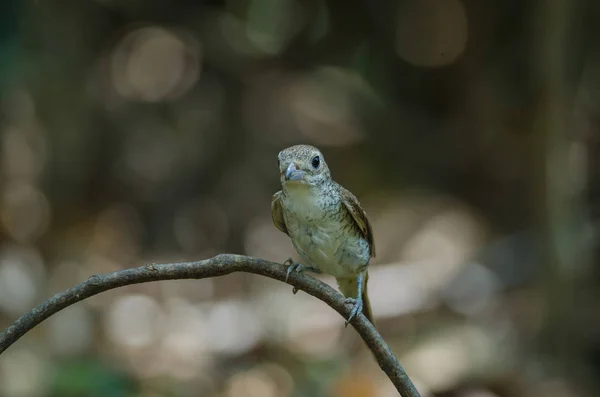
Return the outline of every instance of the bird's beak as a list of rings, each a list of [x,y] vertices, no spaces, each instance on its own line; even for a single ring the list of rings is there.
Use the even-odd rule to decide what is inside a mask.
[[[301,170],[299,170],[294,162],[291,162],[287,168],[285,172],[285,180],[288,181],[298,181],[303,179],[305,172]]]

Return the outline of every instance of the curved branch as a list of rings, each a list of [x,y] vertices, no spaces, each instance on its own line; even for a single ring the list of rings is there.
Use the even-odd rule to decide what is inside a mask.
[[[287,268],[280,264],[260,259],[245,256],[229,254],[221,254],[209,259],[200,261],[163,264],[152,264],[117,271],[103,275],[93,275],[85,281],[71,288],[58,293],[17,320],[0,334],[0,354],[26,333],[46,319],[63,309],[87,298],[108,290],[128,285],[163,280],[186,279],[198,279],[221,276],[235,272],[246,272],[264,276],[281,281],[285,281]],[[377,330],[360,312],[351,322],[374,355],[380,367],[388,376],[403,397],[421,397],[401,365]],[[350,314],[351,306],[344,304],[344,297],[327,284],[307,275],[294,273],[289,277],[288,283],[326,303],[346,319]]]

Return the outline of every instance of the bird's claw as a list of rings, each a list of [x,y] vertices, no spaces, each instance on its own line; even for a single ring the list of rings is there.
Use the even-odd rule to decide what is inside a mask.
[[[288,258],[282,265],[289,265],[286,274],[285,282],[287,283],[290,275],[294,272],[301,273],[305,270],[307,270],[318,274],[322,273],[321,270],[315,267],[306,266],[299,263],[295,263],[292,258]],[[298,288],[294,286],[293,290],[293,294],[296,294],[298,292]]]
[[[357,313],[362,312],[363,303],[361,298],[359,297],[358,299],[354,298],[346,298],[345,301],[346,304],[352,304],[353,306],[352,310],[348,318],[345,322],[345,327],[347,327],[349,323],[357,314]]]
[[[283,264],[284,266],[288,265],[292,265],[294,263],[292,258],[290,257],[284,261]]]
[[[304,270],[303,269],[304,266],[298,263],[294,263],[292,259],[293,258],[290,258],[284,262],[284,265],[289,263],[288,269],[287,270],[285,282],[287,283],[289,277],[292,272],[297,271],[295,272],[300,273]],[[298,288],[294,287],[292,291],[294,295],[298,292]]]
[[[293,272],[301,273],[303,271],[303,267],[304,266],[299,263],[294,263],[292,259],[290,258],[284,262],[284,266],[285,265],[289,263],[289,265],[287,270],[285,282],[287,283],[290,275]]]

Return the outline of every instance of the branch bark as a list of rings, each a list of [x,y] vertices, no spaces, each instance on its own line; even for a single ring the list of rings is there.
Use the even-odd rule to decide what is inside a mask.
[[[21,317],[0,334],[0,354],[25,334],[46,319],[63,309],[87,298],[105,291],[128,285],[164,280],[185,279],[198,279],[221,276],[236,272],[246,272],[264,276],[285,282],[287,267],[273,262],[245,256],[229,254],[221,254],[209,259],[200,261],[163,264],[151,264],[117,271],[103,275],[93,275],[85,281],[71,288],[58,293]],[[373,354],[381,368],[387,375],[403,397],[421,397],[403,368],[375,327],[360,312],[350,323],[357,331]],[[289,278],[288,283],[324,302],[344,317],[348,317],[352,308],[344,303],[344,297],[324,282],[303,274],[293,273]]]

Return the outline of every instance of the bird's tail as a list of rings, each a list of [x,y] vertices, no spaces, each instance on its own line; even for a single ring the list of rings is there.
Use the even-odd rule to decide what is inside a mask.
[[[364,276],[362,289],[361,294],[363,304],[362,311],[363,315],[375,326],[375,323],[371,307],[367,289],[368,279],[368,271],[365,271]],[[349,297],[355,298],[357,294],[358,287],[356,278],[337,278],[338,285],[340,290],[344,296]]]
[[[362,292],[363,308],[362,312],[372,324],[374,327],[376,326],[374,318],[372,311],[369,297],[367,289],[368,279],[368,270],[365,274],[364,282]]]

